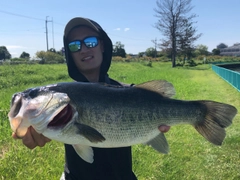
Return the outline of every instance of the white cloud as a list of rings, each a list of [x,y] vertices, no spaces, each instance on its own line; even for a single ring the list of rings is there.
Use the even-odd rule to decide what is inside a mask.
[[[113,30],[120,31],[121,29],[121,28],[117,28]]]
[[[124,30],[125,32],[130,30],[130,28],[125,28]]]
[[[18,45],[7,45],[5,46],[9,52],[12,56],[12,58],[19,57],[22,52],[24,51],[31,54],[32,54],[36,53],[32,51],[35,49],[36,49],[36,48],[24,46]]]
[[[26,47],[14,45],[7,45],[6,48],[9,49],[19,49],[26,48]]]

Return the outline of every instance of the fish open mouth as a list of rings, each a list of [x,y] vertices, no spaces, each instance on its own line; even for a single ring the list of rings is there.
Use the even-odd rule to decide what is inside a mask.
[[[48,125],[48,127],[61,127],[65,125],[69,122],[71,121],[73,114],[73,110],[71,106],[71,105],[68,104],[68,105],[59,112]]]

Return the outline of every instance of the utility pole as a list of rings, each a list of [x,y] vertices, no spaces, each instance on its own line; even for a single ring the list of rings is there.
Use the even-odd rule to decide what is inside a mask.
[[[53,45],[54,50],[55,49],[54,46],[54,30],[53,17],[52,19],[52,33]]]
[[[53,22],[48,20],[48,16],[46,16],[45,24],[46,30],[46,40],[47,48],[47,52],[49,50],[48,47],[48,30],[47,23],[49,22]]]
[[[155,57],[156,59],[157,49],[157,38],[154,38],[156,39],[151,41],[154,43],[155,49]]]

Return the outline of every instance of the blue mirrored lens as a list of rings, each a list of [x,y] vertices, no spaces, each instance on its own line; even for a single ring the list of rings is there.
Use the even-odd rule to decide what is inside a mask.
[[[98,39],[95,37],[89,37],[83,40],[85,45],[87,45],[85,46],[89,48],[96,47],[98,44]]]
[[[81,50],[82,44],[83,42],[87,48],[92,48],[97,46],[98,44],[98,38],[96,37],[88,37],[83,40],[77,40],[70,42],[68,46],[69,46],[69,50],[72,52],[76,52],[80,50]]]
[[[79,41],[72,41],[74,42],[70,42],[69,45],[68,45],[71,52],[75,52],[81,49],[81,42]]]

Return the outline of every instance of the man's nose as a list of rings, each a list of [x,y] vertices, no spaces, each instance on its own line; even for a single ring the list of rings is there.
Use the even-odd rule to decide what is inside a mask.
[[[81,48],[80,52],[84,52],[88,51],[89,48],[83,43]]]

